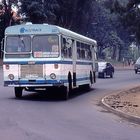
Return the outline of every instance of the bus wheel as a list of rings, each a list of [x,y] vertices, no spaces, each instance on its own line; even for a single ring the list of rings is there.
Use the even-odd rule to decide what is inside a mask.
[[[111,72],[110,77],[111,78],[113,78],[113,72]]]
[[[60,86],[61,97],[63,100],[67,100],[69,97],[69,92],[67,87],[63,86],[61,88]]]
[[[21,98],[22,96],[22,92],[23,88],[19,87],[15,87],[15,97],[17,98]]]
[[[93,78],[91,70],[90,73],[90,83],[93,84]]]
[[[90,77],[89,75],[90,81],[90,83],[86,85],[85,84],[87,91],[90,91],[92,87],[93,81],[93,77],[91,71],[90,73]]]
[[[72,77],[70,72],[69,71],[68,78],[68,83],[67,92],[71,93],[72,89]]]

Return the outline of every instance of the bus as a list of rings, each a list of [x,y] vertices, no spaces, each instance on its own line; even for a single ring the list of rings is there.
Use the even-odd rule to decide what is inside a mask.
[[[35,24],[27,23],[29,24],[18,25],[7,27],[5,31],[5,35],[3,43],[3,68],[4,86],[14,87],[15,98],[21,98],[24,90],[29,91],[46,90],[52,87],[55,87],[59,89],[58,94],[65,100],[69,98],[69,95],[72,90],[81,86],[85,86],[90,89],[96,81],[96,70],[95,66],[96,60],[96,50],[97,44],[95,40],[89,38],[69,30],[55,25],[43,24]]]

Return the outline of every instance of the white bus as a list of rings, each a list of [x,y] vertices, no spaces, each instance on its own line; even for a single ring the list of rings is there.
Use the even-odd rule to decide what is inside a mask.
[[[27,24],[23,25],[19,25],[7,27],[5,31],[4,46],[3,53],[4,51],[3,60],[4,84],[4,86],[14,87],[15,95],[18,98],[22,97],[23,90],[33,91],[43,89],[47,90],[47,88],[54,87],[60,87],[57,89],[60,89],[58,93],[65,99],[68,99],[70,91],[73,89],[83,85],[89,88],[94,84],[95,80],[95,75],[96,69],[95,71],[96,51],[96,41],[76,33],[64,28],[53,25],[43,24]]]

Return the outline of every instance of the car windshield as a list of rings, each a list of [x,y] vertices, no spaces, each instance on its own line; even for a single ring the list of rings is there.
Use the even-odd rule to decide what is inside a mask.
[[[58,36],[56,35],[46,35],[40,36],[42,35],[38,36],[40,35],[36,36],[34,36],[33,39],[32,49],[33,51],[33,57],[37,58],[40,57],[38,58],[51,57],[58,57],[59,55],[59,51],[58,40]]]
[[[104,62],[98,62],[99,69],[100,68],[105,68],[106,67],[106,63]]]

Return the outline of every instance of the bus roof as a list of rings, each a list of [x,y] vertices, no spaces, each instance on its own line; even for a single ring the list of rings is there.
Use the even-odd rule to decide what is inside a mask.
[[[33,35],[38,34],[42,35],[47,33],[48,34],[62,34],[66,36],[73,37],[77,39],[82,39],[83,41],[87,41],[91,43],[96,44],[96,41],[95,40],[84,36],[69,30],[55,25],[43,24],[22,24],[20,25],[10,26],[6,28],[5,33],[5,35]]]

